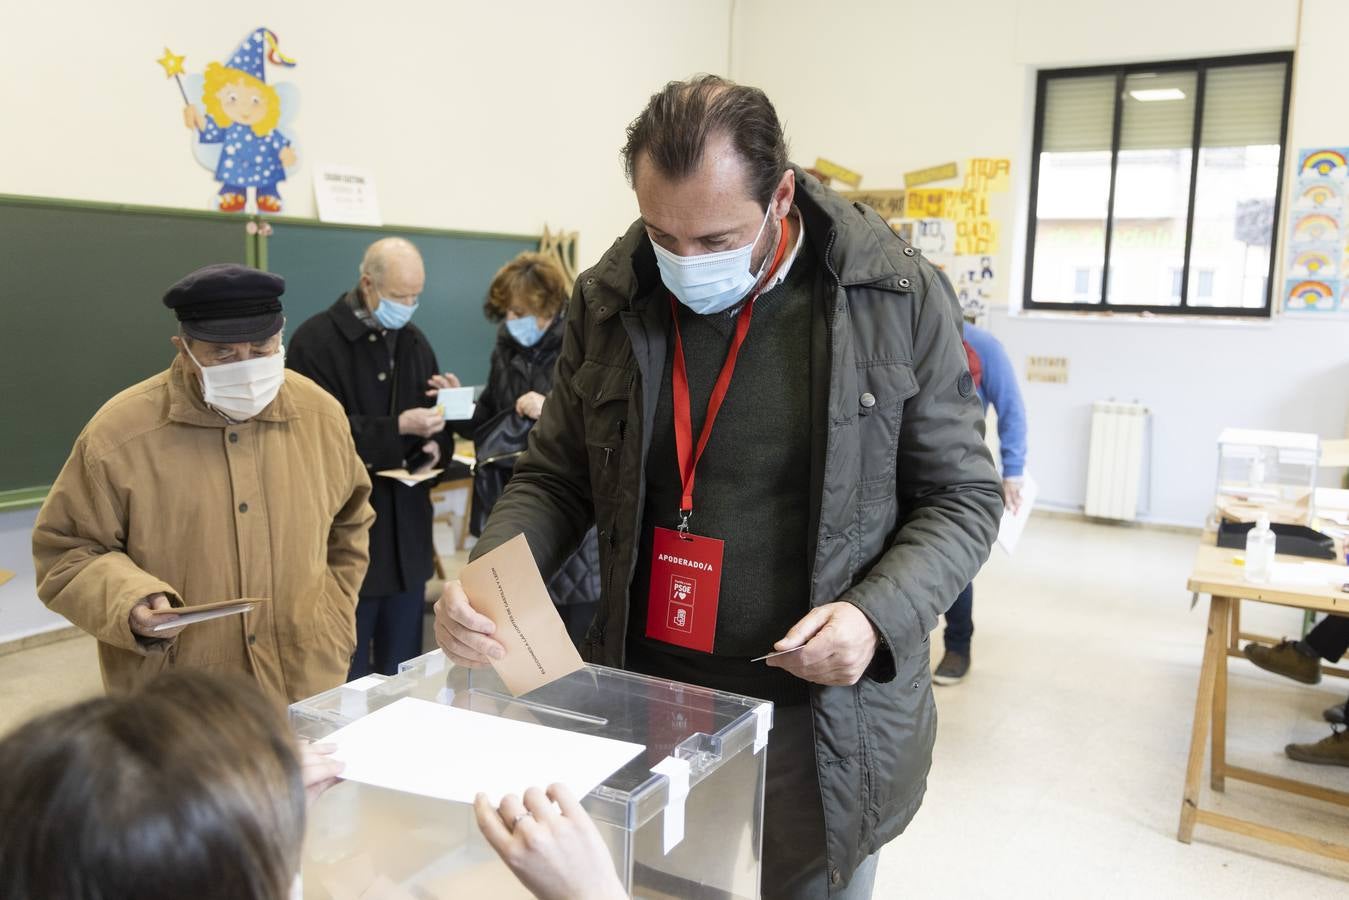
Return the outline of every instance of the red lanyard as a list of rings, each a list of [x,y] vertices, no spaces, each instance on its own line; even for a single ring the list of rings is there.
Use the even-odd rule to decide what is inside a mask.
[[[708,402],[706,417],[697,445],[696,456],[693,452],[691,406],[685,358],[678,320],[678,304],[672,293],[670,299],[675,336],[675,350],[673,370],[673,398],[677,455],[682,484],[680,533],[686,533],[693,506],[693,496],[696,468],[708,442],[715,421],[727,393],[740,351],[749,330],[754,303],[762,287],[755,289],[737,317],[736,330],[725,361]],[[773,276],[786,254],[789,229],[785,220],[771,268],[760,284],[766,284]]]

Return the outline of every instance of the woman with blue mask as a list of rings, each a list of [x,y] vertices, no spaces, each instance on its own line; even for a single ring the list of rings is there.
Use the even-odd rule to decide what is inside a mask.
[[[515,460],[525,447],[531,429],[543,413],[552,385],[555,364],[561,352],[565,324],[562,313],[570,291],[568,279],[556,258],[538,253],[522,253],[501,268],[492,282],[484,308],[487,319],[500,324],[487,384],[478,400],[471,430],[478,451],[470,532],[477,535],[512,474]],[[569,559],[548,586],[572,637],[578,647],[594,613],[599,594],[598,547],[593,529],[575,555]]]

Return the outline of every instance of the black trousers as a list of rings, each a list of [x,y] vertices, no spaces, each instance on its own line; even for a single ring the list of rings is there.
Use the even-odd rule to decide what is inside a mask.
[[[1327,616],[1310,631],[1304,640],[1320,657],[1329,662],[1337,662],[1349,649],[1349,617],[1331,614]]]

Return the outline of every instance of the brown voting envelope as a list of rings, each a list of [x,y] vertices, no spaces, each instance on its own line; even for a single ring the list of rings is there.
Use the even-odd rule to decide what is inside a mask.
[[[507,649],[504,658],[492,664],[508,689],[517,697],[582,668],[583,664],[552,601],[525,537],[521,534],[467,565],[460,574],[461,584],[473,608],[493,621],[496,627],[494,638]]]

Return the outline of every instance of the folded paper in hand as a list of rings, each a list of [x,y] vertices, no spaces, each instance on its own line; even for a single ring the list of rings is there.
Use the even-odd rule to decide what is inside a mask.
[[[445,470],[437,468],[411,473],[405,468],[382,470],[375,472],[379,476],[395,479],[410,487],[414,486],[422,482],[439,476]]]
[[[491,619],[495,625],[494,639],[505,647],[505,657],[492,663],[508,690],[517,697],[582,668],[584,663],[572,642],[548,592],[525,537],[521,534],[468,564],[460,574],[461,584],[474,610]]]
[[[153,625],[150,631],[159,632],[217,618],[246,613],[254,609],[261,599],[237,599],[175,608],[170,610],[157,610],[156,613],[175,614],[173,619]]]

